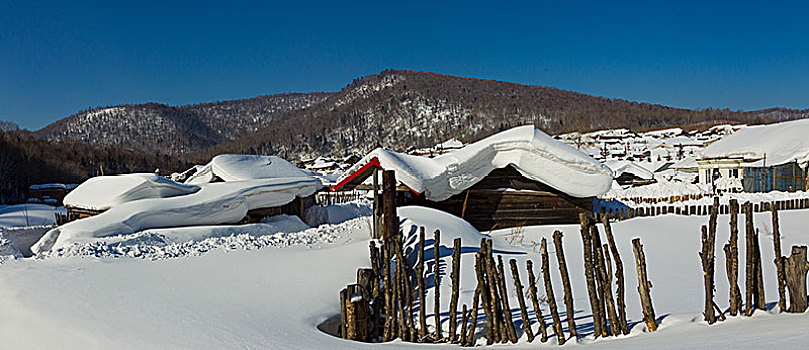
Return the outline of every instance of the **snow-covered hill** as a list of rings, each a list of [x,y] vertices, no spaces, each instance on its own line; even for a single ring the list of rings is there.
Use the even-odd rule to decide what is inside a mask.
[[[254,153],[279,155],[292,159],[329,154],[342,156],[352,152],[369,150],[378,144],[397,150],[434,145],[436,141],[454,138],[470,142],[514,126],[533,124],[552,134],[610,128],[646,128],[728,121],[752,123],[809,117],[809,111],[773,110],[758,112],[735,112],[727,110],[690,110],[593,96],[541,86],[530,86],[490,80],[470,79],[430,73],[399,70],[388,70],[357,79],[338,92],[278,94],[245,99],[173,107],[156,103],[118,106],[82,111],[37,131],[38,136],[51,140],[70,139],[105,145],[127,145],[139,149],[177,155],[201,150],[204,159],[218,153]]]

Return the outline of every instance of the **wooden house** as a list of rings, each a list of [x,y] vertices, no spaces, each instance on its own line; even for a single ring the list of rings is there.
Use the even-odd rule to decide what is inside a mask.
[[[590,157],[567,145],[551,138],[532,125],[508,130],[454,151],[432,158],[413,156],[382,149],[373,150],[339,179],[332,191],[350,190],[360,186],[380,170],[394,170],[400,184],[396,205],[417,205],[435,208],[465,219],[483,233],[492,229],[531,225],[575,223],[579,221],[579,213],[593,210],[593,198],[608,191],[612,181],[611,171]]]

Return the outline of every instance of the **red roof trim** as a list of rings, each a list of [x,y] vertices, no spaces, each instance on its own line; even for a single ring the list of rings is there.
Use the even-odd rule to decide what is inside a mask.
[[[375,166],[383,170],[377,157],[373,157],[369,162],[353,173],[348,177],[342,181],[335,185],[331,187],[331,191],[338,191],[352,180],[356,178],[362,174],[373,166]],[[406,186],[409,190],[417,195],[421,194],[408,186]]]
[[[381,170],[382,168],[377,157],[373,157],[370,161],[348,177],[339,183],[331,187],[331,191],[336,191],[361,174],[373,166],[379,167]]]

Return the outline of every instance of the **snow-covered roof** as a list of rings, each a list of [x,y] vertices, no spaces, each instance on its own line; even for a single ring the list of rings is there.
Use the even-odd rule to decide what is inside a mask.
[[[234,154],[225,154],[216,156],[206,165],[201,168],[184,182],[187,184],[198,184],[212,182],[216,176],[225,181],[231,181],[276,178],[311,178],[309,174],[282,158],[274,156],[240,155]]]
[[[645,136],[659,137],[666,136],[672,136],[679,135],[683,133],[683,129],[679,128],[667,128],[669,129],[664,129],[645,132],[642,134]]]
[[[290,202],[296,198],[310,196],[323,186],[316,178],[288,178],[246,180],[205,184],[195,188],[200,189],[195,193],[165,198],[153,198],[130,201],[113,207],[99,215],[71,222],[51,230],[32,247],[32,251],[39,253],[56,248],[101,237],[129,234],[152,228],[176,227],[238,223],[245,216],[248,210],[281,206]]]
[[[464,144],[460,141],[456,139],[450,139],[440,144],[436,145],[436,148],[445,149],[453,149],[462,148]]]
[[[560,191],[576,197],[598,196],[609,190],[612,179],[611,171],[603,164],[570,146],[554,139],[532,125],[513,128],[494,135],[451,152],[431,158],[403,154],[380,148],[369,153],[343,175],[332,189],[337,189],[346,186],[351,187],[360,183],[371,174],[367,170],[374,166],[389,170],[395,170],[397,180],[416,192],[424,194],[428,200],[439,201],[462,192],[482,179],[494,169],[503,168],[511,165],[527,178],[544,183]]]
[[[703,142],[697,141],[689,137],[685,136],[676,136],[665,140],[663,143],[669,146],[675,147],[680,146],[689,147],[687,146],[697,147],[701,147],[705,144]]]
[[[748,160],[753,161],[766,158],[766,165],[778,165],[797,161],[802,168],[806,168],[809,162],[809,119],[804,119],[766,125],[750,126],[742,129],[735,133],[725,137],[705,148],[702,153],[703,158],[743,157]]]
[[[87,180],[65,196],[63,203],[67,206],[96,210],[104,210],[131,201],[149,198],[163,198],[189,194],[199,190],[198,186],[181,184],[151,173],[138,173],[121,175],[93,177]]]
[[[680,160],[671,165],[669,168],[676,169],[694,169],[698,168],[698,164],[695,158],[689,157],[687,157]]]
[[[623,173],[629,173],[634,175],[641,179],[650,180],[654,179],[654,175],[653,172],[640,165],[636,164],[635,162],[623,160],[617,161],[612,161],[605,163],[613,172],[613,176],[619,176]]]

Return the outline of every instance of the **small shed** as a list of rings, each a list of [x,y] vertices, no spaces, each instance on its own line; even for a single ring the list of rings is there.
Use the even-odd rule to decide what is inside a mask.
[[[401,205],[419,205],[436,208],[464,218],[480,231],[526,225],[578,223],[579,213],[593,210],[593,198],[604,193],[611,187],[612,174],[609,168],[574,148],[552,138],[533,126],[522,126],[505,131],[453,151],[431,158],[409,155],[379,148],[371,152],[346,172],[331,189],[335,191],[355,189],[379,170],[395,170],[397,180],[404,186],[396,202]]]
[[[76,187],[76,185],[67,185],[60,183],[51,183],[47,184],[37,184],[29,186],[28,202],[46,204],[56,206],[62,206],[64,198],[70,191]]]
[[[655,177],[653,172],[632,161],[620,160],[622,161],[610,161],[605,164],[613,171],[614,178],[619,185],[626,186],[638,186],[647,185],[656,182]]]

